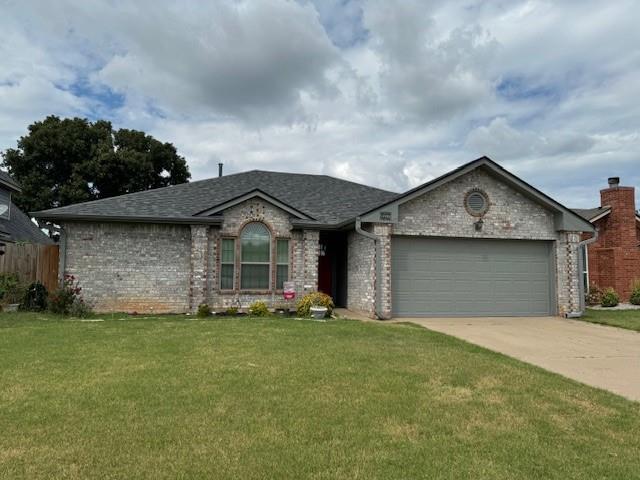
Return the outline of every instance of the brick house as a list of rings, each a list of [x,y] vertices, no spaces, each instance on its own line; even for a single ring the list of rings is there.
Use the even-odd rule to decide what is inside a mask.
[[[252,171],[33,213],[62,227],[60,271],[78,276],[85,296],[98,311],[179,312],[193,311],[202,302],[219,309],[235,306],[245,307],[258,298],[273,306],[282,304],[284,281],[293,282],[297,296],[316,289],[330,294],[338,305],[379,318],[410,316],[529,315],[579,314],[582,296],[578,255],[582,233],[594,231],[590,223],[507,171],[485,156],[416,188],[400,194],[326,176]]]
[[[635,280],[640,280],[640,216],[635,207],[635,188],[620,186],[618,177],[608,178],[608,187],[600,191],[600,206],[592,209],[573,209],[580,215],[591,222],[598,232],[598,236],[596,241],[586,246],[586,251],[583,255],[582,267],[586,285],[593,285],[603,288],[612,287],[618,292],[622,301],[628,301],[631,293],[631,286]]]

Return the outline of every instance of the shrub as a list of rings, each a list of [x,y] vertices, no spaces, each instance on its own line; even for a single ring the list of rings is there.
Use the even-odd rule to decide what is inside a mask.
[[[79,297],[75,297],[68,311],[69,315],[73,317],[82,318],[86,318],[92,315],[93,311],[90,305],[87,304],[83,299]]]
[[[312,292],[303,296],[297,303],[297,314],[300,316],[310,316],[310,308],[313,306],[322,306],[327,308],[327,314],[330,316],[335,306],[331,297],[330,296],[320,292]]]
[[[47,309],[48,292],[45,286],[40,282],[38,281],[31,284],[26,291],[20,306],[20,310],[31,311],[43,311]]]
[[[589,290],[585,297],[586,304],[591,306],[596,305],[600,305],[602,301],[602,297],[603,293],[601,289],[595,284],[592,284],[589,288]]]
[[[80,296],[81,289],[78,284],[74,276],[65,274],[62,286],[52,293],[49,299],[49,310],[53,313],[61,314],[65,315],[69,314],[75,299]]]
[[[237,315],[238,313],[238,308],[236,307],[230,307],[225,311],[226,315],[233,316]]]
[[[604,307],[616,307],[619,303],[619,297],[613,288],[608,288],[603,291],[601,305]]]
[[[640,280],[635,280],[632,285],[632,290],[630,298],[630,303],[634,304],[635,305],[640,305]]]
[[[20,280],[17,275],[10,273],[2,273],[0,276],[0,300],[5,304],[11,304],[20,303],[25,295],[26,287]]]
[[[249,313],[250,315],[259,317],[268,316],[270,313],[268,308],[265,302],[261,301],[254,301],[249,307]]]
[[[197,313],[197,317],[202,317],[200,318],[209,317],[211,314],[211,309],[208,304],[204,303],[203,303],[198,306]]]

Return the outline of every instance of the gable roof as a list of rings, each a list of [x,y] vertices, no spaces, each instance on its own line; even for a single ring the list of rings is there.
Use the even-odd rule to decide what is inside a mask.
[[[205,221],[206,215],[219,211],[219,207],[246,195],[258,192],[292,209],[300,219],[319,225],[336,225],[353,219],[362,212],[396,197],[400,194],[324,175],[298,174],[254,170],[235,174],[92,201],[33,213],[38,218],[49,220],[90,220],[97,221],[111,219],[122,221],[167,221],[175,222]]]
[[[592,225],[582,217],[508,171],[488,157],[484,156],[459,167],[435,179],[418,186],[393,199],[370,210],[361,215],[362,221],[380,221],[375,215],[383,208],[390,208],[392,212],[384,212],[393,215],[394,208],[397,216],[398,206],[454,180],[478,168],[484,169],[504,183],[551,211],[555,213],[555,222],[557,230],[574,231],[586,231],[590,232],[594,230]]]
[[[28,216],[18,208],[15,204],[10,203],[10,219],[6,219],[0,218],[0,241],[21,242],[48,244],[54,244],[53,240],[41,231],[36,224],[34,224]]]
[[[603,207],[599,207],[587,209],[571,209],[583,218],[591,222],[595,221],[609,214],[611,210],[611,208],[607,206]]]

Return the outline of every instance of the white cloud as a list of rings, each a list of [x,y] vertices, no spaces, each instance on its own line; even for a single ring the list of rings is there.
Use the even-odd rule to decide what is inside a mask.
[[[624,183],[640,183],[637,165],[640,137],[640,53],[633,46],[640,43],[640,33],[635,24],[640,15],[640,4],[629,0],[605,3],[593,0],[563,2],[520,0],[505,2],[457,2],[408,0],[393,3],[382,0],[289,1],[285,0],[145,1],[140,2],[63,0],[59,2],[5,2],[0,20],[0,150],[13,145],[29,124],[49,114],[105,116],[119,126],[142,129],[175,145],[188,159],[195,179],[216,175],[218,161],[224,161],[227,173],[252,168],[325,173],[394,190],[415,186],[480,155],[491,156],[539,188],[573,205],[597,203],[597,190],[611,173],[621,176]]]

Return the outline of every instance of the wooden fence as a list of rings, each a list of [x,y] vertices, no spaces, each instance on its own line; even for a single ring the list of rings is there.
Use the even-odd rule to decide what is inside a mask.
[[[39,281],[44,284],[48,291],[54,291],[58,286],[58,271],[59,249],[58,245],[24,244],[17,244],[7,243],[4,248],[5,252],[0,258],[0,273],[14,273],[23,281],[28,283]]]

